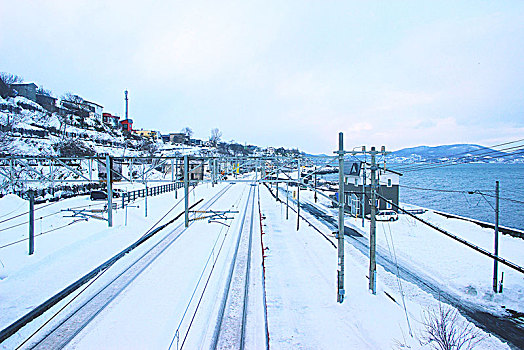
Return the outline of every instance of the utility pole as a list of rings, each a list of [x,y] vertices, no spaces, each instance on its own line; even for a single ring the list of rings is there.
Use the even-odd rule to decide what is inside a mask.
[[[129,91],[125,90],[125,119],[127,120],[129,118],[128,113],[128,92]]]
[[[34,252],[34,194],[33,190],[29,190],[29,255],[32,255]]]
[[[297,194],[297,231],[299,230],[300,216],[300,188],[301,176],[300,159],[297,160],[298,169],[298,173]]]
[[[189,189],[188,172],[189,170],[188,155],[184,155],[184,192],[185,212],[185,227],[189,227],[189,215],[188,211],[189,203]]]
[[[495,232],[494,251],[494,255],[498,257],[498,248],[499,214],[499,181],[496,181],[495,198],[496,198],[495,205]],[[498,286],[498,262],[495,258],[494,260],[493,279],[493,286],[494,294],[498,292],[497,284]]]
[[[375,147],[371,147],[371,207],[370,205],[371,211],[370,238],[370,254],[369,277],[369,290],[373,293],[371,294],[376,294],[376,208],[376,172],[377,168],[376,163],[376,153]]]
[[[112,190],[112,183],[111,178],[112,180],[111,167],[111,159],[109,155],[106,155],[106,172],[107,194],[107,199],[108,221],[108,227],[112,227],[113,225],[112,214],[112,199],[113,195]]]
[[[338,204],[339,208],[338,223],[338,266],[337,277],[338,283],[337,302],[342,303],[345,295],[344,284],[344,236],[345,232],[344,217],[344,159],[343,138],[343,133],[339,132],[339,148],[338,152],[339,166],[339,181]]]

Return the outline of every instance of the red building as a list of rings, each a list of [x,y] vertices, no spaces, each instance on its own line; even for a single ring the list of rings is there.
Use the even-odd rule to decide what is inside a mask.
[[[114,115],[112,115],[109,113],[103,113],[102,115],[103,119],[103,123],[112,127],[118,127],[119,123],[119,117]]]
[[[131,119],[123,119],[125,120],[121,120],[120,123],[122,127],[122,129],[130,132],[134,129],[132,129],[133,120]]]

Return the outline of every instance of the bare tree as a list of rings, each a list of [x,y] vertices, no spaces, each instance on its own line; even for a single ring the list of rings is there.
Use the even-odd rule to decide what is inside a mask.
[[[214,146],[216,147],[220,141],[222,136],[222,132],[217,128],[213,128],[211,131],[211,135],[209,139],[210,143]]]
[[[13,74],[5,72],[0,72],[0,78],[5,84],[10,85],[16,83],[21,83],[23,82],[23,78],[20,76]]]
[[[84,99],[81,97],[77,95],[68,92],[61,96],[61,99],[67,101],[72,102],[78,104],[82,104],[84,103]]]
[[[52,97],[52,93],[51,90],[46,89],[42,86],[43,87],[38,87],[36,91],[39,94],[47,96]]]
[[[439,307],[425,312],[423,316],[423,321],[424,329],[419,339],[422,345],[428,345],[434,349],[443,350],[470,350],[485,339],[485,337],[480,330],[475,327],[472,323],[463,320],[459,318],[459,314],[456,309],[446,306],[439,302]]]
[[[194,133],[192,129],[190,127],[186,127],[181,130],[182,134],[183,133],[190,138],[192,137]]]

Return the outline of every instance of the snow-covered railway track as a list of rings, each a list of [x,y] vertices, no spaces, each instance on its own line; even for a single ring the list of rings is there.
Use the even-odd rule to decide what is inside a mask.
[[[246,330],[248,310],[248,303],[250,279],[253,237],[254,221],[255,213],[254,209],[255,203],[255,186],[251,186],[239,230],[235,249],[225,288],[224,296],[219,309],[218,318],[212,340],[212,348],[217,349],[243,349],[246,343]]]
[[[167,235],[144,253],[120,273],[103,286],[88,299],[79,306],[71,307],[72,310],[56,325],[50,331],[43,328],[40,334],[34,334],[36,341],[29,345],[29,348],[36,349],[46,349],[50,348],[57,349],[64,348],[77,335],[107,306],[167,249],[187,230],[182,222]],[[200,207],[200,211],[208,209],[227,192],[231,185],[222,189]]]

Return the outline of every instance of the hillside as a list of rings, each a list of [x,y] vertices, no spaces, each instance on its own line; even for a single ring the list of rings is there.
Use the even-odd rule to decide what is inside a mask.
[[[504,152],[478,145],[472,144],[455,144],[451,145],[445,145],[432,147],[426,146],[420,146],[411,148],[407,148],[392,152],[387,158],[388,162],[396,163],[428,162],[426,161],[437,162],[451,161],[460,162],[503,163],[524,163],[524,155],[522,151],[510,152]]]

